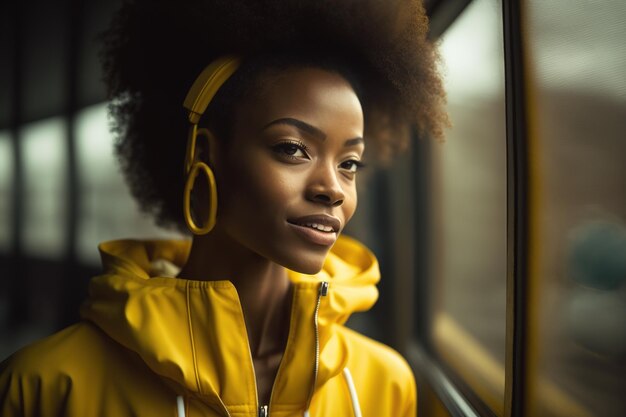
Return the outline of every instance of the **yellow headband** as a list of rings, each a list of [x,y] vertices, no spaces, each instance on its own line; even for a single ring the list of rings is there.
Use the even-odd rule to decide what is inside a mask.
[[[183,105],[189,112],[188,116],[191,123],[195,125],[199,122],[200,118],[206,110],[209,104],[219,89],[238,68],[241,62],[240,58],[233,56],[222,56],[210,63],[201,73],[194,82],[185,99]]]

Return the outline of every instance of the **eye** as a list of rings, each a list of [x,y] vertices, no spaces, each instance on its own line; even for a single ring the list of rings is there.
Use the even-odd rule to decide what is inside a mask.
[[[341,169],[344,169],[350,173],[355,173],[359,170],[365,167],[365,165],[360,161],[355,159],[353,160],[348,160],[341,163],[340,166]]]
[[[301,142],[290,141],[277,144],[272,146],[272,150],[277,153],[287,157],[295,159],[299,159],[304,158],[309,159],[307,152],[307,148],[305,144]]]

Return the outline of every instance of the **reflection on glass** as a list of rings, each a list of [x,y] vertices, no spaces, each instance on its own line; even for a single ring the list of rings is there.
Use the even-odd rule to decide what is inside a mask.
[[[66,176],[67,156],[65,143],[66,133],[64,119],[57,117],[24,125],[21,129],[20,139],[23,145],[24,169],[24,198],[25,210],[23,235],[24,251],[30,256],[49,258],[55,258],[60,256],[65,252],[66,238],[66,217],[67,183]]]
[[[11,249],[12,243],[12,204],[13,198],[12,194],[13,182],[13,157],[11,135],[7,132],[0,132],[0,252],[7,252]]]
[[[156,237],[180,237],[180,235],[158,229],[146,215],[141,213],[130,195],[113,155],[113,135],[109,132],[105,103],[84,109],[77,117],[75,128],[76,132],[80,195],[80,209],[78,223],[78,257],[83,262],[93,264],[99,263],[98,244],[103,241],[119,238]]]
[[[537,121],[534,160],[541,187],[536,198],[537,237],[532,242],[537,264],[536,277],[540,299],[532,305],[537,307],[535,328],[537,341],[536,368],[531,370],[536,379],[529,383],[532,401],[529,416],[591,416],[614,417],[626,415],[626,267],[626,57],[626,3],[574,0],[547,2],[534,0],[528,3],[528,40],[537,90],[533,92]]]
[[[503,415],[504,393],[504,370],[506,319],[506,150],[503,46],[500,2],[493,0],[478,0],[471,3],[444,35],[441,46],[452,127],[444,144],[435,147],[434,161],[434,212],[437,218],[433,244],[439,254],[434,279],[438,286],[434,308],[433,338],[437,350],[447,364],[453,367],[496,414]]]

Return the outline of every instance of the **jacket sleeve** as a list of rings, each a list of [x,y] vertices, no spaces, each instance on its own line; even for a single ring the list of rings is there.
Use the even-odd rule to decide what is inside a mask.
[[[69,379],[59,375],[43,375],[36,371],[21,366],[19,358],[11,357],[0,364],[0,415],[4,417],[12,417],[61,416],[65,415],[65,405],[71,386]]]
[[[407,390],[403,407],[400,411],[399,416],[404,417],[417,417],[417,389],[415,379],[412,373],[407,384]]]

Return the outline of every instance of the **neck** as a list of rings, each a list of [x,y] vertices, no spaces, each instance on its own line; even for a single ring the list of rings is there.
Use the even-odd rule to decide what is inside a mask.
[[[230,280],[237,290],[244,314],[251,351],[254,357],[261,357],[282,350],[289,323],[290,293],[290,282],[285,268],[265,258],[234,241],[216,230],[207,235],[194,237],[189,257],[178,277],[196,280]]]

